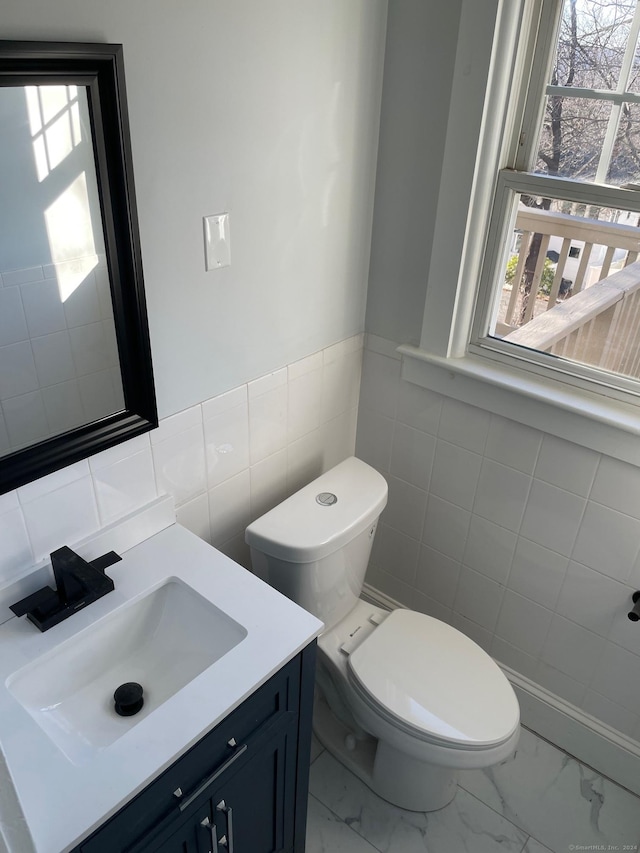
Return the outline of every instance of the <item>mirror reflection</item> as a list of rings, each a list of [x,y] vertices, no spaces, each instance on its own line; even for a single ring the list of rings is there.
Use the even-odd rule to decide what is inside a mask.
[[[1,192],[0,215],[0,457],[123,410],[124,400],[97,180],[86,88],[73,85],[41,85],[0,88],[0,182]]]

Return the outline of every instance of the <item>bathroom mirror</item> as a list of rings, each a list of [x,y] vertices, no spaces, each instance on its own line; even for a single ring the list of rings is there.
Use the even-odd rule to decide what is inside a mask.
[[[0,494],[156,427],[157,419],[136,210],[121,45],[0,41],[0,350]]]

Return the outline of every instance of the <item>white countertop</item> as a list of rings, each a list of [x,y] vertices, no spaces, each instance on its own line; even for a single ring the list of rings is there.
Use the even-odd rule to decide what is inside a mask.
[[[0,811],[7,841],[18,838],[25,818],[36,853],[62,853],[74,847],[148,784],[309,643],[323,628],[319,621],[179,525],[173,525],[125,552],[122,561],[106,570],[115,582],[115,590],[43,634],[24,618],[13,618],[0,626],[0,780],[11,781],[22,813],[16,808],[16,826],[11,827],[12,813],[7,814],[4,783],[1,795],[6,807]],[[80,765],[72,763],[10,692],[6,682],[12,674],[123,605],[173,576],[181,579],[248,630],[245,639],[106,748],[97,750],[90,760]],[[14,848],[15,853],[27,853],[27,844]]]

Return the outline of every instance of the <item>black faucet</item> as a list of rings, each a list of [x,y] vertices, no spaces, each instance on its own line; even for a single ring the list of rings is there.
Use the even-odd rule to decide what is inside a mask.
[[[78,610],[95,601],[114,589],[114,581],[105,574],[105,569],[122,558],[114,552],[110,552],[90,562],[86,561],[67,546],[63,546],[50,554],[56,589],[46,586],[9,607],[16,616],[25,615],[41,631],[45,631],[67,618]]]

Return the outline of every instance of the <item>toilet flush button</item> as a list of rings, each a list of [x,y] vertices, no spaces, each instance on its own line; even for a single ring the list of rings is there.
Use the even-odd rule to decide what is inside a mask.
[[[336,495],[332,493],[328,492],[324,492],[316,495],[316,502],[324,506],[331,506],[337,503],[338,499]]]

